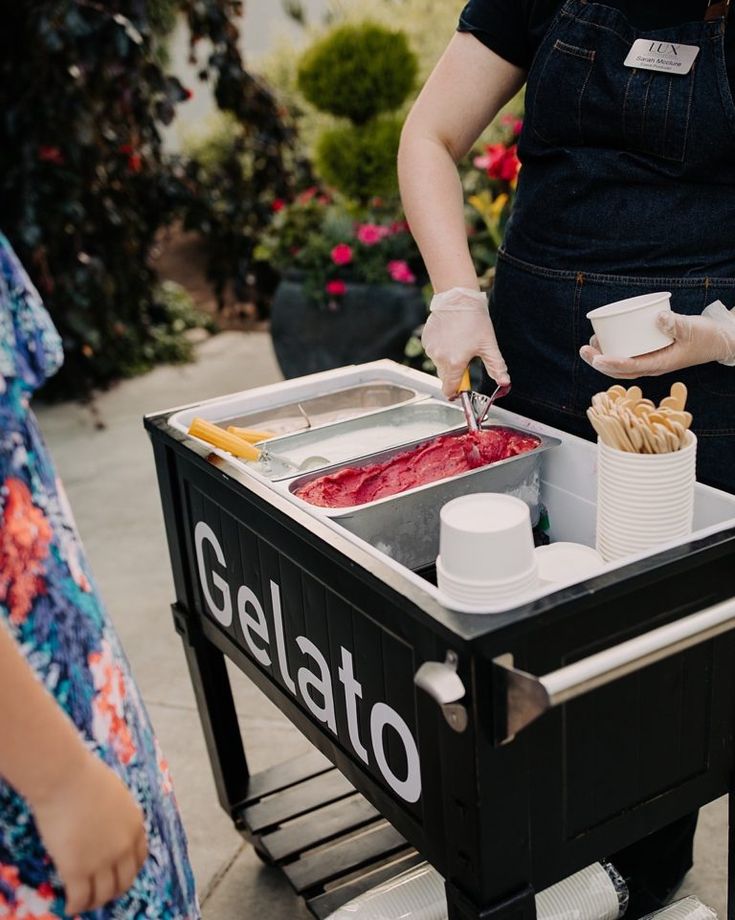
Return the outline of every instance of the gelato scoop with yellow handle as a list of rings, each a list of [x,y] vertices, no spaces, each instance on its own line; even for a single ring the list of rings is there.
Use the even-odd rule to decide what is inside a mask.
[[[247,460],[256,461],[260,459],[261,451],[243,437],[230,431],[226,431],[217,425],[197,416],[192,421],[189,427],[188,433],[214,446],[228,451],[235,456]]]

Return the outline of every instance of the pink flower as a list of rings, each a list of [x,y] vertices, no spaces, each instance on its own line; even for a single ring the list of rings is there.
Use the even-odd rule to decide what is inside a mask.
[[[308,188],[298,195],[297,199],[296,199],[298,203],[303,204],[310,202],[314,198],[318,191],[317,186],[313,186]]]
[[[523,125],[523,120],[512,114],[507,114],[501,118],[501,123],[510,128],[514,137],[516,137],[520,135]]]
[[[357,231],[357,238],[363,245],[370,246],[377,245],[390,234],[389,228],[380,225],[367,223],[358,226]]]
[[[271,204],[271,209],[275,214],[281,211],[286,207],[286,202],[280,198],[276,198]]]
[[[500,179],[509,183],[517,178],[520,167],[520,162],[517,155],[517,144],[506,147],[502,144],[487,145],[484,155],[476,157],[473,161],[476,168],[485,170],[490,178]]]
[[[351,247],[345,243],[340,243],[333,248],[331,252],[331,257],[334,264],[340,266],[349,264],[352,260],[353,255]]]
[[[415,282],[416,278],[405,261],[401,260],[393,260],[388,263],[387,269],[390,276],[395,282],[406,284],[411,284]]]
[[[343,296],[346,292],[346,285],[344,281],[337,279],[329,281],[326,285],[326,292],[332,297]]]

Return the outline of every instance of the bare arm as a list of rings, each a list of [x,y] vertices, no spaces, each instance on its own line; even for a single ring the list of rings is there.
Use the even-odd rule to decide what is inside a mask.
[[[41,835],[65,885],[68,913],[73,914],[99,906],[124,892],[132,882],[146,856],[147,848],[142,816],[137,805],[116,775],[87,749],[73,724],[37,679],[4,626],[0,624],[0,773],[31,806]]]
[[[525,82],[525,71],[509,63],[487,48],[470,33],[457,33],[452,39],[411,110],[403,130],[398,159],[400,189],[406,215],[425,262],[435,291],[440,292],[455,287],[477,288],[477,281],[466,237],[462,191],[456,165],[499,111],[515,94]]]
[[[4,738],[0,750],[0,774],[29,802],[45,798],[65,776],[79,770],[85,760],[87,752],[79,735],[70,721],[36,678],[6,630],[0,626],[0,737]]]

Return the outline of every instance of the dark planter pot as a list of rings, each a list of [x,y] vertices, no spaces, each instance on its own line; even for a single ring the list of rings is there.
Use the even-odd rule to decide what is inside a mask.
[[[352,364],[387,358],[402,362],[406,343],[415,328],[425,321],[426,309],[420,289],[414,286],[398,284],[371,285],[348,282],[346,294],[325,306],[319,305],[307,297],[299,279],[285,278],[277,288],[271,310],[271,335],[277,360],[285,378],[291,378]]]

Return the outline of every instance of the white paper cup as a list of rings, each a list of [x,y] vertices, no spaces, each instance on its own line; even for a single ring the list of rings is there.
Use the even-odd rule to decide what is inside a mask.
[[[648,508],[641,506],[622,507],[601,498],[598,502],[598,511],[607,521],[614,521],[620,526],[635,528],[648,528],[655,524],[675,523],[690,518],[693,512],[693,504],[690,500],[684,501],[673,507]]]
[[[386,918],[406,918],[406,920],[445,920],[447,913],[445,882],[441,875],[426,862],[375,887],[351,900],[329,916],[326,920],[386,920]]]
[[[574,580],[581,581],[600,572],[604,566],[604,561],[598,551],[583,544],[564,542],[560,542],[538,547],[535,551],[540,580],[546,583],[565,582]]]
[[[694,510],[694,491],[696,480],[696,437],[688,431],[686,445],[674,453],[644,455],[620,451],[598,441],[598,482],[596,547],[606,562],[622,558],[687,535],[692,531]]]
[[[610,446],[603,441],[598,441],[600,460],[603,456],[608,467],[622,470],[627,473],[634,469],[637,475],[656,475],[662,470],[671,467],[679,469],[686,468],[688,464],[695,462],[696,452],[696,436],[689,430],[685,439],[685,444],[680,450],[657,454],[646,454],[623,451]]]
[[[450,601],[478,608],[521,599],[539,585],[538,570],[534,557],[532,566],[525,572],[512,578],[492,581],[476,582],[463,581],[450,576],[444,568],[441,557],[436,559],[437,579],[437,587]]]
[[[493,493],[476,493],[457,498],[445,504],[440,511],[440,556],[443,568],[449,577],[461,582],[486,583],[509,580],[522,576],[534,566],[534,545],[529,509],[525,502],[512,496]]]
[[[535,558],[532,562],[532,566],[524,572],[507,579],[479,581],[473,581],[458,579],[447,572],[443,565],[441,557],[436,558],[437,579],[450,591],[459,592],[469,596],[474,594],[479,597],[484,597],[492,594],[505,595],[534,582],[538,577],[538,569]]]
[[[659,920],[717,920],[717,915],[715,911],[704,904],[696,896],[688,896],[672,903],[665,907],[646,916],[641,920],[648,920],[654,916]]]
[[[620,899],[615,886],[603,866],[598,863],[584,869],[546,889],[536,895],[536,907],[538,920],[568,920],[573,917],[577,920],[616,920],[620,915]]]
[[[605,305],[589,312],[586,316],[591,322],[602,353],[609,356],[625,358],[652,352],[668,346],[672,343],[673,339],[661,331],[656,324],[656,316],[663,311],[670,311],[670,292],[660,292],[642,295]]]

